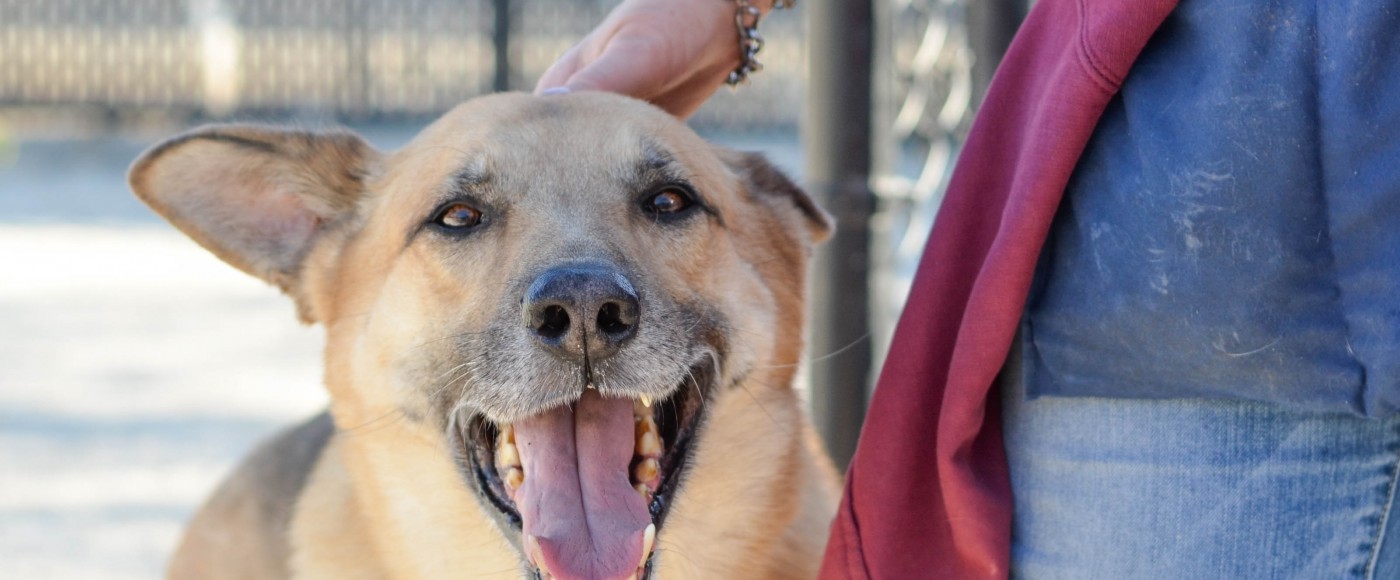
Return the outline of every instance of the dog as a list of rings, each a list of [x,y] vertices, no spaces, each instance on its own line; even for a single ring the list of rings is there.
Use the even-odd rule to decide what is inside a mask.
[[[666,113],[640,101],[597,92],[556,96],[498,94],[467,101],[426,128],[399,152],[381,154],[349,131],[312,132],[247,125],[210,125],[159,143],[133,163],[129,185],[146,204],[224,261],[283,290],[294,302],[301,321],[325,327],[324,381],[331,400],[329,411],[264,443],[227,478],[190,523],[167,572],[175,578],[814,578],[838,496],[838,476],[816,437],[793,385],[803,347],[805,273],[813,247],[831,233],[830,217],[761,155],[734,152],[709,144]]]

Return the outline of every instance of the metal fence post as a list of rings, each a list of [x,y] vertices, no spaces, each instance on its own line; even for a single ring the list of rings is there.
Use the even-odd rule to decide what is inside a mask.
[[[972,71],[974,107],[979,106],[993,76],[1020,24],[1024,20],[1028,7],[1027,0],[984,0],[969,2],[967,6],[967,21],[969,44],[975,58]]]
[[[808,96],[802,127],[807,185],[837,221],[837,234],[819,249],[812,277],[812,316],[809,370],[813,419],[838,467],[844,470],[854,452],[866,408],[872,347],[869,338],[869,221],[875,202],[868,183],[871,166],[871,118],[872,0],[813,0],[806,3]]]
[[[494,16],[492,35],[494,54],[494,67],[493,90],[497,92],[503,92],[511,90],[511,79],[512,73],[510,39],[513,26],[512,9],[512,0],[493,0]]]

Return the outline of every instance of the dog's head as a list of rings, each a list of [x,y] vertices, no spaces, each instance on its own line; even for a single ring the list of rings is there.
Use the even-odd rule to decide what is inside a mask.
[[[312,133],[246,126],[212,126],[155,146],[134,165],[130,183],[141,198],[190,236],[234,266],[279,286],[296,301],[302,318],[327,328],[327,380],[338,425],[349,428],[393,413],[435,441],[528,564],[560,577],[624,577],[646,567],[657,528],[663,524],[717,397],[761,372],[767,385],[787,387],[801,351],[803,277],[811,246],[829,234],[829,219],[802,192],[760,157],[717,149],[656,108],[622,97],[587,93],[553,97],[500,95],[471,100],[429,127],[401,152],[381,154],[350,133]]]

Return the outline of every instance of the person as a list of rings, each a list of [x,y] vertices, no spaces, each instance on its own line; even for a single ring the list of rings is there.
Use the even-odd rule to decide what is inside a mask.
[[[1400,152],[1400,36],[1400,1],[1304,0],[1041,0],[1036,2],[1003,61],[963,148],[878,382],[824,561],[823,578],[1400,578],[1400,514],[1394,513],[1400,469]],[[651,100],[683,118],[723,83],[721,71],[739,64],[731,13],[714,0],[627,0],[544,76],[537,90],[612,90]]]
[[[736,41],[735,4],[723,1],[628,0],[618,5],[595,30],[557,59],[538,80],[536,92],[548,92],[600,90],[624,94],[648,101],[682,119],[688,118],[723,85],[740,63],[740,43]],[[772,0],[755,0],[751,5],[762,15],[772,10]]]

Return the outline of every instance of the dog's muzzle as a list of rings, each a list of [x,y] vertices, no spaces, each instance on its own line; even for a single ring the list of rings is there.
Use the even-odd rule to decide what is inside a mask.
[[[498,422],[465,406],[451,417],[453,442],[463,474],[471,481],[529,567],[542,578],[626,579],[648,577],[657,535],[683,477],[692,446],[717,382],[722,355],[712,325],[691,314],[664,315],[669,305],[654,305],[644,321],[644,296],[618,268],[605,262],[572,262],[551,267],[536,276],[520,296],[520,325],[508,330],[528,336],[522,345],[533,354],[520,359],[524,370],[551,369],[513,385],[517,392],[536,389],[553,395]],[[516,375],[501,375],[508,386]]]

